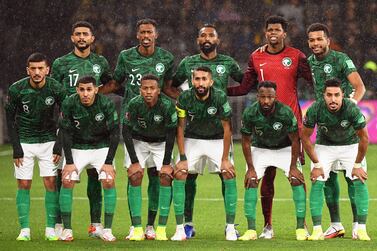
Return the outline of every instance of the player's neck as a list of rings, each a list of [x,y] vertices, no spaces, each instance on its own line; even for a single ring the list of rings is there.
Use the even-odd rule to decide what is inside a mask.
[[[43,88],[46,83],[46,78],[45,78],[40,82],[37,84],[30,78],[29,82],[31,86],[35,89],[39,89]]]
[[[280,52],[284,49],[285,46],[284,43],[280,43],[282,44],[278,44],[274,45],[268,44],[266,51],[269,53],[274,54],[276,54]]]
[[[326,58],[330,51],[330,48],[326,48],[328,49],[323,53],[318,55],[315,55],[315,58],[318,60],[324,60],[322,59]]]
[[[81,58],[85,58],[88,57],[91,52],[91,51],[90,47],[89,47],[82,51],[78,49],[75,46],[74,50],[74,54],[79,57]]]
[[[146,47],[139,45],[138,48],[138,52],[143,56],[149,56],[153,55],[155,51],[155,47],[154,45],[147,47]]]
[[[202,51],[201,50],[200,55],[203,59],[207,60],[211,60],[217,57],[217,50],[215,50],[207,54],[206,54]]]
[[[212,90],[209,90],[207,94],[204,96],[199,96],[195,93],[196,98],[201,101],[203,101],[207,100],[210,95],[210,91]]]

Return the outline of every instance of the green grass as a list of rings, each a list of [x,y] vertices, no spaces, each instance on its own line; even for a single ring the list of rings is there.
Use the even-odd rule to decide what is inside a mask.
[[[275,181],[275,200],[273,210],[273,222],[276,238],[272,240],[261,240],[246,242],[228,242],[224,240],[224,225],[225,219],[219,179],[217,175],[206,174],[198,178],[198,191],[194,219],[198,235],[193,239],[178,243],[169,241],[165,242],[150,241],[136,242],[125,241],[123,237],[127,234],[130,223],[125,191],[126,183],[126,171],[122,168],[123,154],[123,148],[119,146],[116,158],[118,201],[113,227],[113,232],[118,240],[114,243],[105,243],[100,240],[90,239],[87,235],[87,229],[89,222],[88,200],[86,198],[86,174],[82,175],[82,182],[76,186],[74,193],[75,198],[73,208],[73,225],[75,241],[71,243],[55,242],[48,242],[43,240],[45,223],[44,208],[44,190],[37,167],[34,172],[34,179],[31,192],[31,217],[32,241],[25,243],[16,242],[15,239],[19,232],[15,202],[16,182],[13,176],[13,170],[10,147],[0,145],[0,250],[25,250],[70,249],[81,250],[88,249],[97,250],[105,248],[110,249],[153,249],[157,248],[166,250],[181,249],[209,249],[218,250],[245,249],[275,249],[291,250],[295,249],[324,250],[336,249],[341,250],[366,249],[376,249],[377,229],[375,225],[377,217],[374,213],[377,209],[377,188],[375,184],[377,173],[375,166],[377,162],[377,146],[370,145],[367,157],[369,168],[369,181],[370,205],[368,223],[368,231],[373,240],[369,242],[354,241],[350,237],[352,218],[351,208],[349,204],[345,180],[340,175],[341,193],[341,200],[340,204],[342,221],[346,229],[346,236],[342,239],[336,239],[317,242],[301,242],[295,241],[295,227],[294,206],[291,200],[291,187],[280,170]],[[238,228],[242,234],[246,228],[246,222],[243,212],[243,177],[245,170],[245,164],[240,145],[235,143],[235,157],[237,170],[238,194],[239,201],[236,222],[240,224]],[[171,210],[167,231],[168,236],[172,236],[175,230],[175,226],[173,210]],[[257,222],[257,233],[261,232],[263,221],[260,205],[258,201]],[[143,193],[143,225],[146,220],[146,190],[147,178],[145,178]],[[324,206],[323,228],[326,228],[329,221],[327,210]],[[309,230],[312,228],[310,217],[309,206],[307,206],[307,219]],[[307,164],[304,169],[306,180],[308,180],[309,169]]]

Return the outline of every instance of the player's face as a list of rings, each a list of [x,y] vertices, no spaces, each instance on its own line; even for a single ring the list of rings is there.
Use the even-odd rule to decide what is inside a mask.
[[[205,54],[207,54],[215,50],[220,42],[217,32],[214,28],[210,27],[205,27],[200,30],[199,35],[197,39],[197,43],[199,46],[201,51]]]
[[[286,33],[283,29],[281,24],[279,23],[277,24],[268,24],[268,25],[265,32],[265,36],[268,43],[268,44],[273,46],[276,45],[281,44],[283,43],[285,38],[286,38]]]
[[[213,82],[211,74],[209,72],[201,71],[194,71],[193,73],[192,80],[192,84],[195,89],[194,89],[196,94],[199,98],[206,97],[209,93],[209,89],[213,84]]]
[[[78,50],[83,51],[91,46],[95,39],[90,29],[86,27],[79,27],[75,28],[73,33],[71,36],[71,40],[74,45]]]
[[[160,89],[156,80],[143,80],[141,84],[140,90],[140,94],[143,96],[144,100],[148,106],[154,106],[157,102],[160,93]]]
[[[343,95],[344,95],[340,87],[327,87],[324,94],[324,97],[328,110],[332,112],[336,112],[337,111],[341,108],[343,99]]]
[[[76,90],[80,98],[81,103],[85,106],[90,106],[94,103],[95,97],[98,92],[98,87],[92,83],[79,83],[76,88]]]
[[[139,40],[139,44],[144,47],[147,48],[148,48],[155,45],[155,42],[158,36],[156,29],[153,24],[141,24],[138,29],[137,34],[137,39]]]
[[[36,85],[38,86],[39,84],[44,82],[45,79],[49,72],[49,67],[48,67],[46,62],[44,61],[40,61],[42,62],[29,62],[29,64],[27,68],[26,67],[27,73],[30,77],[32,82]]]
[[[272,88],[260,87],[262,88],[259,88],[257,96],[259,104],[264,112],[270,112],[274,107],[276,96],[276,91]]]
[[[330,39],[325,35],[324,31],[312,31],[314,32],[309,32],[308,37],[308,43],[309,47],[312,51],[314,55],[319,56],[326,54],[328,52],[330,43]]]

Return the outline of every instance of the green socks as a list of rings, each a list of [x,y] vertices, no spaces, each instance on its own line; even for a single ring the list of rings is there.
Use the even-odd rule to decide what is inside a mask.
[[[296,228],[298,229],[300,228],[304,228],[305,221],[306,207],[306,194],[304,188],[304,184],[297,186],[292,186],[293,196],[296,212],[297,224]]]
[[[245,188],[244,201],[244,212],[247,219],[248,225],[248,229],[251,230],[255,230],[256,228],[255,222],[256,220],[256,212],[257,196],[258,188],[247,188],[246,190]]]
[[[358,222],[357,215],[357,211],[355,199],[355,187],[354,183],[350,178],[346,177],[346,179],[348,186],[348,193],[350,201],[353,214],[353,222]]]
[[[72,229],[71,222],[72,202],[73,189],[71,188],[66,188],[62,187],[60,191],[59,201],[61,213],[62,221],[63,219],[64,228],[68,229]]]
[[[147,225],[154,225],[154,223],[157,213],[159,204],[159,197],[160,183],[159,176],[153,175],[149,175],[149,172],[148,175],[149,180],[148,187],[148,218]]]
[[[355,199],[357,211],[358,224],[366,224],[367,217],[368,213],[369,201],[369,195],[367,185],[366,183],[363,183],[359,180],[354,180],[355,192]]]
[[[57,213],[59,205],[59,195],[57,191],[46,191],[45,196],[45,201],[46,219],[46,223],[47,227],[49,227],[54,228],[55,226]]]
[[[117,197],[116,188],[114,187],[109,189],[104,189],[104,203],[105,215],[104,228],[111,228],[114,214],[114,212],[115,210]]]
[[[327,207],[328,207],[330,216],[331,222],[340,222],[339,202],[340,190],[339,182],[337,173],[331,172],[330,172],[328,180],[325,183],[324,191]]]
[[[185,222],[191,222],[193,221],[193,217],[194,201],[196,193],[196,178],[197,177],[193,178],[188,177],[186,180],[185,191],[186,195],[184,208]]]
[[[159,197],[159,220],[158,225],[161,226],[166,226],[170,209],[170,205],[172,197],[172,187],[170,186],[160,186],[159,191],[160,196]]]
[[[18,215],[19,222],[21,226],[21,228],[29,228],[30,226],[29,216],[30,208],[30,190],[19,189],[17,190],[16,199],[16,203],[17,207]]]
[[[98,179],[97,177],[93,177],[90,175],[88,175],[87,193],[88,199],[89,197],[90,212],[91,222],[94,223],[100,223],[101,221],[102,200],[102,190],[101,183]]]
[[[176,217],[176,224],[179,225],[183,224],[184,205],[185,199],[185,185],[186,181],[184,180],[180,180],[174,179],[173,184],[173,195],[174,209]]]
[[[224,179],[225,189],[225,203],[226,219],[226,223],[229,224],[234,224],[236,210],[237,200],[237,191],[236,180],[237,179],[234,178],[230,179]]]
[[[135,186],[129,185],[129,189],[128,196],[129,203],[131,215],[132,226],[137,227],[141,227],[141,213],[142,201],[142,197],[141,186]]]
[[[310,193],[310,208],[313,222],[313,226],[316,226],[321,225],[322,212],[323,204],[323,200],[324,194],[323,190],[325,182],[324,181],[320,181],[316,180],[312,185],[312,187]]]

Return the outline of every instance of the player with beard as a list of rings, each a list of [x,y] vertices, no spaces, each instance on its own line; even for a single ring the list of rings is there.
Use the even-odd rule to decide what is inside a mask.
[[[72,29],[71,40],[74,46],[74,50],[71,52],[57,59],[53,63],[51,77],[55,79],[63,85],[67,90],[70,95],[76,93],[77,80],[83,76],[91,76],[95,78],[98,85],[113,81],[108,61],[102,56],[91,51],[91,46],[94,42],[95,38],[93,32],[93,26],[89,23],[85,21],[78,21],[72,25]],[[89,199],[91,223],[88,230],[89,236],[99,238],[101,235],[102,227],[101,223],[102,197],[101,184],[98,179],[98,175],[95,169],[87,169],[88,178],[87,193]],[[61,217],[58,214],[56,229],[59,236],[62,231]],[[59,189],[61,186],[61,164],[59,167],[57,180]]]
[[[243,74],[238,63],[234,59],[229,56],[217,53],[217,49],[220,43],[220,40],[215,26],[211,24],[205,24],[199,31],[197,39],[197,43],[200,49],[200,53],[195,55],[185,57],[180,63],[173,79],[173,86],[177,87],[187,82],[189,86],[191,86],[192,80],[192,71],[198,67],[205,66],[211,69],[214,86],[215,87],[225,92],[228,85],[229,77],[238,82],[242,81]],[[186,181],[185,223],[185,227],[187,238],[192,238],[195,234],[195,230],[193,226],[193,216],[194,200],[196,192],[196,184],[197,174],[189,174]],[[224,183],[222,186],[222,192],[224,196]],[[205,162],[197,164],[205,166]]]
[[[283,17],[277,16],[269,16],[265,23],[265,35],[267,42],[265,50],[257,50],[250,55],[248,67],[244,75],[241,85],[227,88],[229,96],[245,95],[250,91],[253,86],[262,81],[271,81],[277,83],[277,100],[289,106],[295,115],[298,122],[299,132],[302,127],[302,115],[299,103],[297,91],[297,82],[299,78],[303,78],[311,85],[313,85],[311,71],[306,56],[299,50],[285,45],[284,41],[287,35],[288,22]],[[265,223],[265,226],[260,238],[271,239],[274,235],[272,227],[272,207],[274,192],[274,186],[273,182],[276,174],[276,167],[268,167],[262,180],[261,191],[261,201]],[[303,150],[301,152],[301,160],[304,160]]]
[[[117,63],[114,74],[114,78],[116,82],[103,86],[99,92],[106,93],[118,91],[124,84],[125,91],[122,106],[121,121],[124,121],[125,107],[132,98],[140,94],[140,82],[143,75],[152,74],[159,78],[158,84],[160,89],[168,95],[176,97],[178,92],[175,92],[170,88],[173,71],[174,58],[172,54],[156,45],[156,41],[158,37],[157,24],[155,20],[151,19],[141,19],[136,23],[137,33],[137,38],[139,42],[137,46],[124,50],[119,54]],[[154,239],[155,235],[154,224],[158,209],[159,187],[159,178],[155,163],[149,159],[146,164],[149,181],[148,190],[148,220],[145,232],[146,239]],[[130,234],[125,238],[129,239],[132,235],[134,229],[131,225]],[[135,188],[129,185],[128,189],[132,190]],[[130,194],[135,191],[129,191]]]

